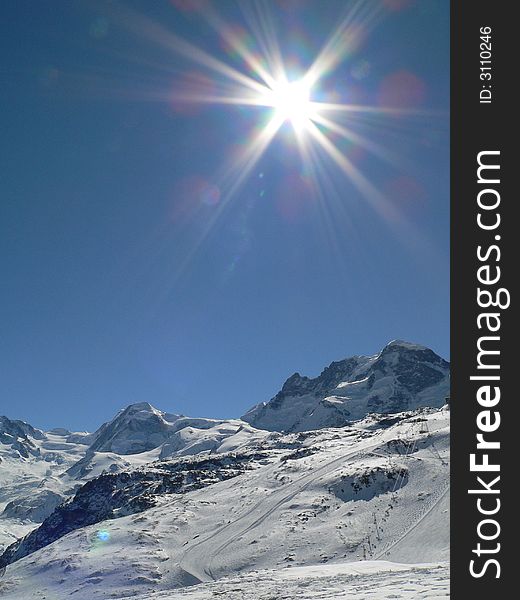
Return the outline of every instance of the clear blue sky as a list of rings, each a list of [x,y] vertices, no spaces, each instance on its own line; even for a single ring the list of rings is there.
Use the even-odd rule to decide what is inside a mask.
[[[260,130],[274,111],[265,107],[193,102],[181,96],[183,88],[195,95],[222,95],[224,77],[182,50],[181,38],[220,61],[258,80],[223,35],[216,32],[202,5],[202,15],[189,0],[102,2],[3,0],[1,25],[2,89],[0,93],[1,150],[0,201],[0,413],[46,428],[93,429],[130,402],[148,401],[161,409],[196,416],[227,417],[242,415],[253,404],[271,398],[294,370],[315,377],[327,363],[354,354],[373,354],[391,339],[400,338],[428,345],[446,358],[449,352],[449,5],[448,1],[373,0],[382,10],[373,19],[352,23],[349,35],[362,34],[312,91],[313,99],[376,107],[372,112],[340,115],[345,125],[370,143],[364,145],[322,128],[339,152],[367,179],[373,191],[364,193],[315,141],[309,144],[319,163],[308,164],[300,156],[291,124],[285,123],[238,188],[229,195],[251,136]],[[275,0],[267,3],[284,63],[291,73],[304,73],[353,4],[347,1]],[[253,2],[214,1],[221,19],[254,53],[262,55],[260,19],[252,13]],[[387,107],[406,109],[406,114],[385,114]],[[390,161],[370,151],[375,144]],[[319,171],[318,184],[312,182],[312,167]],[[160,37],[150,23],[161,24]]]

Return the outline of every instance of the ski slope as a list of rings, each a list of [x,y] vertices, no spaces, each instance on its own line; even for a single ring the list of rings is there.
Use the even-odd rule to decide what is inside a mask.
[[[428,409],[396,417],[390,425],[384,425],[384,420],[368,417],[352,427],[274,436],[257,441],[269,456],[241,475],[186,494],[163,496],[157,506],[140,513],[99,523],[72,532],[44,548],[8,566],[0,584],[0,596],[9,600],[76,598],[80,600],[108,598],[135,598],[148,599],[185,598],[308,599],[321,598],[448,598],[449,519],[449,411]]]

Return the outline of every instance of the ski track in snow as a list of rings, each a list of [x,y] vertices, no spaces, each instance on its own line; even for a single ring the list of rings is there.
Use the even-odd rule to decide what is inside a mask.
[[[450,481],[442,488],[439,494],[420,516],[396,539],[391,541],[380,550],[373,558],[376,560],[382,559],[382,557],[389,554],[391,550],[395,549],[408,535],[412,533],[431,512],[438,506],[448,493],[450,489]]]
[[[449,515],[449,411],[430,411],[403,416],[401,421],[376,427],[372,418],[345,429],[324,429],[299,438],[293,434],[272,439],[269,458],[235,478],[187,493],[161,497],[158,505],[143,512],[75,530],[42,549],[8,566],[4,577],[0,579],[0,598],[8,600],[91,600],[135,598],[139,600],[326,600],[440,599],[449,598],[449,579],[447,530]],[[91,542],[102,528],[110,532],[111,540],[105,545]],[[127,460],[143,465],[143,455],[131,455]],[[76,445],[67,446],[71,462],[77,455]],[[32,460],[19,467],[45,467]],[[101,453],[95,460],[108,461],[113,455]],[[383,482],[370,476],[382,473]],[[67,465],[54,469],[57,475]],[[258,440],[265,434],[253,432]]]
[[[308,487],[311,483],[315,483],[322,477],[350,459],[365,454],[369,450],[378,446],[379,441],[363,449],[359,449],[335,459],[305,475],[281,489],[271,493],[268,497],[262,499],[252,508],[232,522],[218,529],[204,539],[197,542],[184,552],[180,560],[180,567],[194,576],[202,582],[216,580],[217,576],[212,569],[213,560],[238,538],[259,526],[278,509]],[[219,545],[211,543],[229,530],[233,531],[231,535]],[[245,527],[240,527],[240,524],[245,521]],[[190,554],[194,556],[190,562]],[[291,491],[288,494],[288,487]]]

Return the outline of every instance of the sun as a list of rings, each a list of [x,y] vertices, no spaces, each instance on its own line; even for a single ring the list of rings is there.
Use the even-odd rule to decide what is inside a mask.
[[[322,201],[326,202],[333,187],[329,179],[329,161],[342,171],[350,183],[385,217],[395,214],[386,197],[357,164],[357,155],[366,153],[394,167],[402,168],[399,155],[371,137],[374,133],[378,140],[383,129],[391,131],[402,123],[403,115],[432,117],[433,112],[384,105],[379,99],[373,106],[355,99],[365,97],[369,90],[362,86],[354,72],[355,63],[349,70],[347,61],[353,59],[362,41],[380,19],[382,3],[352,0],[351,6],[311,61],[307,52],[300,58],[295,48],[290,48],[290,60],[282,51],[285,45],[278,42],[276,29],[267,8],[259,8],[266,3],[251,3],[258,7],[246,16],[247,28],[234,28],[214,11],[200,11],[200,15],[219,36],[232,60],[223,60],[182,38],[155,21],[129,17],[125,24],[162,46],[182,56],[199,67],[201,71],[187,72],[186,81],[177,82],[165,95],[167,102],[183,107],[196,103],[252,109],[247,113],[256,119],[228,162],[224,165],[215,185],[218,190],[225,190],[213,204],[219,207],[200,240],[205,237],[228,203],[250,176],[278,133],[291,152],[294,148],[301,158],[306,180]],[[346,68],[340,81],[337,72],[344,63]],[[162,93],[152,90],[152,99],[162,98]],[[286,124],[292,127],[288,136]],[[390,124],[387,119],[399,119]],[[247,122],[241,118],[237,125]],[[355,85],[349,90],[349,81]]]
[[[312,118],[314,113],[313,103],[311,100],[311,86],[303,79],[300,80],[275,82],[269,92],[269,104],[274,108],[274,118],[279,121],[284,122],[290,122],[297,132],[304,129]]]

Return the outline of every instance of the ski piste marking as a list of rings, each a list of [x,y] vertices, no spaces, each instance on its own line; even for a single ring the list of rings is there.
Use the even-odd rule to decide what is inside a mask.
[[[450,489],[450,481],[444,487],[439,495],[432,502],[410,527],[406,529],[403,533],[398,536],[398,538],[391,542],[373,557],[374,560],[379,560],[384,555],[391,550],[415,529],[432,511],[440,502],[449,491]]]
[[[397,538],[392,541],[387,542],[377,554],[371,558],[377,560],[387,553],[399,543],[417,527],[422,521],[438,504],[444,497],[451,487],[449,477],[447,483],[442,487],[440,492],[419,515],[416,521],[401,534],[397,534]],[[438,459],[444,467],[449,465],[436,448],[433,439],[433,434],[430,430],[428,422],[412,422],[407,434],[413,433],[414,425],[418,424],[426,429],[427,435],[427,439],[432,439],[432,444],[428,448],[431,452],[434,459]],[[414,436],[414,441],[412,450],[407,450],[403,457],[409,460],[414,458],[412,455],[417,443],[418,438]],[[396,484],[391,493],[397,493],[401,487],[400,485],[396,490]],[[435,451],[431,450],[432,446]]]
[[[291,483],[282,490],[272,492],[267,498],[259,500],[255,506],[230,523],[225,525],[208,536],[194,544],[184,552],[179,561],[179,566],[198,579],[205,581],[213,581],[217,579],[211,567],[214,558],[240,536],[250,531],[263,522],[278,508],[304,490],[312,483],[338,465],[344,463],[344,461],[360,455],[364,455],[371,450],[379,446],[384,436],[384,431],[376,443],[369,444],[364,448],[353,451],[328,462],[312,472]],[[205,544],[225,531],[234,527],[241,521],[249,517],[261,507],[267,501],[271,500],[274,495],[283,493],[283,497],[251,523],[243,529],[230,537],[209,556],[206,566],[202,568],[202,572],[198,573],[189,567],[184,567],[187,556],[197,548]],[[296,489],[287,495],[287,487]],[[278,465],[272,464],[273,469]],[[204,575],[210,579],[203,579]]]

